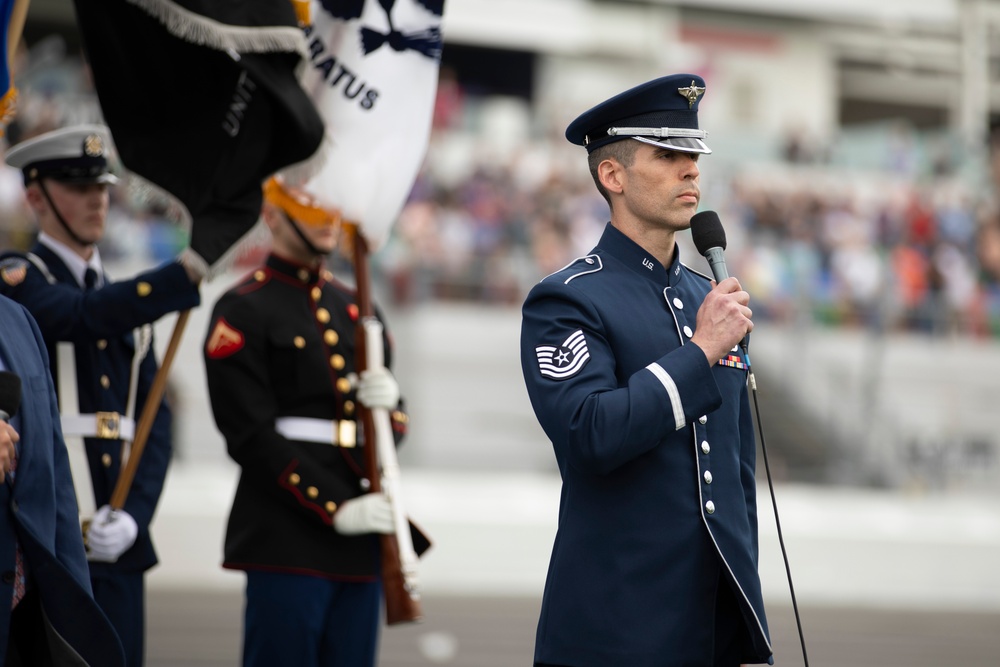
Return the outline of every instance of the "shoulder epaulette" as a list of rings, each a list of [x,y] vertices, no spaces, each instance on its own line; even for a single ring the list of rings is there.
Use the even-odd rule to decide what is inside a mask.
[[[591,254],[574,260],[561,269],[547,276],[544,280],[555,279],[567,284],[576,278],[598,272],[603,269],[603,263],[601,257],[596,254]]]
[[[255,291],[270,281],[270,270],[265,267],[261,267],[251,272],[245,276],[228,291],[233,294],[242,295]]]
[[[693,269],[682,262],[681,265],[689,272],[694,275],[702,278],[708,281],[714,280],[714,278],[694,269]]]
[[[12,253],[4,255],[0,263],[0,278],[5,283],[13,287],[19,285],[26,278],[29,263],[35,266],[50,284],[55,284],[57,280],[43,260],[33,253],[20,254]]]

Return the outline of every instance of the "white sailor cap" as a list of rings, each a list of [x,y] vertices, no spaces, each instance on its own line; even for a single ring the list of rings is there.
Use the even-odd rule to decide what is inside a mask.
[[[115,184],[119,178],[110,171],[107,156],[110,133],[105,125],[88,124],[62,128],[39,135],[13,146],[6,153],[5,160],[8,165],[22,170],[25,184],[44,178],[70,183],[100,183]]]

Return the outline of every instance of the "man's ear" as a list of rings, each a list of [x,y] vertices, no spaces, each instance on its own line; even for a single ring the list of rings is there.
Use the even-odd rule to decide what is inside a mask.
[[[603,187],[610,193],[621,194],[623,190],[625,177],[624,168],[618,161],[613,158],[608,158],[599,163],[597,169],[598,177]]]
[[[40,186],[36,183],[31,183],[25,190],[25,199],[31,209],[36,215],[40,215],[48,204],[40,189]]]

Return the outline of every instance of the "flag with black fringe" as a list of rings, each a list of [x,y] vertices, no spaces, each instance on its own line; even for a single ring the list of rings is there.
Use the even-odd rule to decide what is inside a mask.
[[[290,0],[242,0],[236,3],[207,0],[75,0],[79,27],[103,114],[124,167],[176,198],[186,210],[191,226],[190,249],[211,267],[219,262],[260,217],[263,181],[278,170],[305,160],[315,153],[323,138],[323,123],[311,99],[302,88],[296,74],[305,54],[305,42]]]

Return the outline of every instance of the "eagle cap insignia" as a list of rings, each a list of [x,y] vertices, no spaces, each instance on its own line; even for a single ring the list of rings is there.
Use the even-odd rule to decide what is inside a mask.
[[[97,134],[90,134],[85,138],[83,147],[85,155],[89,157],[98,157],[104,154],[104,144],[102,138]]]
[[[689,108],[693,108],[693,106],[700,96],[703,95],[706,89],[704,86],[700,87],[695,85],[696,82],[693,79],[690,86],[678,88],[678,93],[687,99],[689,103]]]

